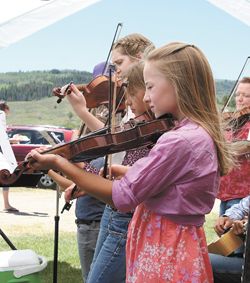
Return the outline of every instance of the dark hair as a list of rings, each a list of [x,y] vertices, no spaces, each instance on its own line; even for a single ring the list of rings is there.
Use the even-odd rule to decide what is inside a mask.
[[[2,100],[0,100],[0,110],[4,111],[9,110],[9,106],[7,105],[6,101]]]

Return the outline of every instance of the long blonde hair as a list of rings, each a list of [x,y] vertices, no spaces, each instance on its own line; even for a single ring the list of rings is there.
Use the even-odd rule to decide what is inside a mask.
[[[175,89],[177,97],[177,101],[179,109],[186,117],[203,127],[209,134],[212,138],[216,146],[217,150],[220,174],[223,175],[227,174],[234,164],[234,161],[229,146],[226,142],[224,136],[220,117],[216,102],[215,84],[210,66],[206,58],[200,49],[193,45],[178,42],[174,42],[154,50],[148,54],[146,61],[152,62],[159,70],[173,85]]]
[[[152,48],[153,50],[154,46],[153,43],[143,35],[136,33],[132,33],[120,39],[116,42],[114,44],[112,48],[113,50],[119,48],[119,52],[124,55],[126,55],[130,57],[132,61],[139,60],[140,60],[144,52]]]

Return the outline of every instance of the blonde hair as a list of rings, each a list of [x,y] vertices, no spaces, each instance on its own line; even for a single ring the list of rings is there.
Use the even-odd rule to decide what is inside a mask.
[[[210,66],[206,58],[200,49],[193,45],[177,42],[173,42],[155,50],[149,53],[146,59],[146,61],[154,64],[159,70],[173,85],[175,89],[177,97],[177,103],[180,111],[188,118],[203,127],[209,134],[212,138],[216,146],[217,150],[220,174],[223,175],[227,174],[234,164],[234,162],[231,151],[224,137],[221,121],[216,102],[215,84]]]
[[[148,49],[149,48],[154,48],[154,46],[152,42],[148,39],[142,35],[137,33],[133,33],[122,38],[115,42],[112,48],[113,50],[119,48],[119,52],[124,55],[126,55],[130,57],[132,61],[139,60],[140,60],[143,55],[144,51]]]

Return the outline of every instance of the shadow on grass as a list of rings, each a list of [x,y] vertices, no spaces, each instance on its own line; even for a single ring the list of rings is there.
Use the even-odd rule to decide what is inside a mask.
[[[10,212],[0,211],[0,213],[4,213],[4,214],[8,213],[15,214],[17,216],[27,216],[42,217],[49,217],[48,213],[35,212],[31,212],[31,213],[19,211],[20,212]]]
[[[81,272],[80,268],[77,268],[73,266],[66,262],[58,262],[56,277],[57,275],[57,282],[60,283],[82,283],[82,279]],[[41,283],[51,283],[53,282],[54,274],[54,265],[53,261],[49,261],[47,267],[42,271],[40,275],[41,279]]]

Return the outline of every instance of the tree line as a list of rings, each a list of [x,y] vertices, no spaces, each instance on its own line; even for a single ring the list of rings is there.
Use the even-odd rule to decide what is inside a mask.
[[[91,81],[92,77],[91,73],[85,71],[69,70],[62,70],[52,69],[54,70],[46,71],[14,72],[0,73],[0,99],[10,101],[26,101],[39,100],[46,97],[51,97],[53,88],[58,86],[62,86],[72,81],[77,84],[86,84]]]
[[[90,82],[92,78],[92,74],[88,72],[84,71],[72,70],[62,70],[55,69],[47,71],[36,71],[22,72],[24,71],[14,72],[0,73],[0,99],[10,101],[26,101],[39,100],[46,97],[51,97],[52,93],[52,89],[57,86],[62,86],[72,81],[77,84],[81,84],[82,83],[86,84]],[[216,88],[217,100],[219,104],[224,104],[233,87],[235,82],[230,80],[216,80]]]

